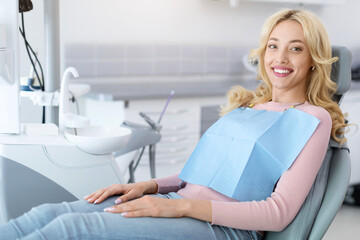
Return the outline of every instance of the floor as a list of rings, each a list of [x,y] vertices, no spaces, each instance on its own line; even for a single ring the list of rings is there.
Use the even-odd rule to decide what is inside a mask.
[[[356,239],[360,239],[360,237],[355,237],[360,235],[357,231],[360,226],[360,207],[345,205],[343,205],[333,221],[323,239],[323,240]],[[180,171],[184,163],[180,161],[180,163],[168,165],[163,164],[156,167],[156,171],[157,177],[163,177],[175,174]],[[138,167],[135,173],[136,181],[148,180],[150,177],[149,168],[147,164],[141,163]]]
[[[335,240],[344,239],[342,240],[351,239],[359,239],[360,234],[357,231],[360,226],[360,207],[345,205],[344,204],[337,214],[334,220],[330,226],[323,239],[326,240]]]

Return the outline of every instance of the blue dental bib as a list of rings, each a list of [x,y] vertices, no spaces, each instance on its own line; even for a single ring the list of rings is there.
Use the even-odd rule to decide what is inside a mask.
[[[303,148],[317,127],[320,121],[315,117],[302,111],[292,108],[282,112],[259,110],[248,108],[238,108],[222,117],[209,128],[202,137],[179,175],[184,181],[209,187],[231,198],[241,201],[263,200],[270,196],[276,183],[283,173],[289,168]]]

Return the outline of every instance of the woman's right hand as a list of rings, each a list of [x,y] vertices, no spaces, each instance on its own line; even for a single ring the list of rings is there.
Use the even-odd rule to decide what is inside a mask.
[[[138,198],[146,194],[151,194],[156,193],[158,188],[157,183],[153,180],[148,180],[150,181],[136,183],[126,184],[114,184],[106,188],[100,189],[87,196],[84,197],[84,199],[91,203],[97,204],[102,202],[109,197],[115,195],[123,195],[116,199],[115,203],[117,204]]]

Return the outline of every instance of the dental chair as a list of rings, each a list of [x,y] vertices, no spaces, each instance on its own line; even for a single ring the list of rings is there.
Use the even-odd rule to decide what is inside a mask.
[[[295,219],[281,232],[266,232],[264,239],[269,240],[305,240],[303,239],[317,240],[322,239],[342,204],[346,194],[350,177],[350,163],[349,150],[346,144],[341,145],[331,138],[324,161],[318,173],[314,183],[305,201]],[[333,64],[332,71],[332,79],[338,84],[338,88],[334,97],[336,101],[340,104],[342,96],[350,88],[351,80],[351,54],[348,48],[337,46],[332,47],[333,55],[339,57],[339,60]]]

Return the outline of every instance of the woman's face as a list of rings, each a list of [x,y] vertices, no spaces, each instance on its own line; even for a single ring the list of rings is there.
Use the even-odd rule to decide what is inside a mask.
[[[286,20],[281,22],[275,27],[270,35],[265,53],[264,61],[266,72],[273,86],[273,97],[275,95],[281,98],[281,96],[286,96],[292,98],[291,100],[298,101],[305,101],[306,97],[306,80],[312,64],[312,59],[308,48],[306,45],[302,26],[297,21],[291,20]]]

